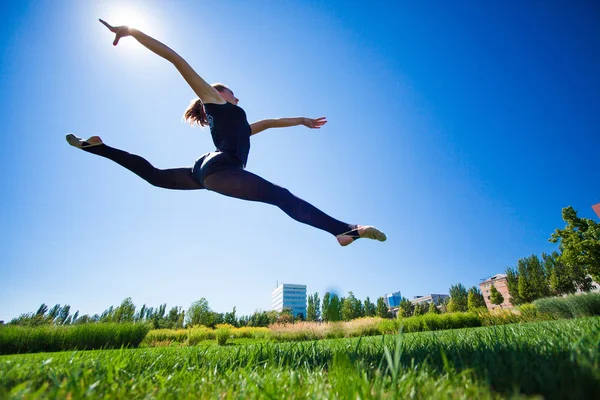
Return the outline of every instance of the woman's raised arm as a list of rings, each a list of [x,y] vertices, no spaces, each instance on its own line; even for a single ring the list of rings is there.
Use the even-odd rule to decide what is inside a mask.
[[[201,78],[183,58],[169,47],[151,37],[136,29],[125,26],[114,27],[101,19],[100,22],[106,26],[111,32],[115,33],[115,38],[113,44],[116,46],[122,37],[130,36],[134,37],[137,41],[156,54],[164,58],[173,64],[181,74],[191,88],[204,103],[212,103],[223,104],[226,102],[214,88]]]

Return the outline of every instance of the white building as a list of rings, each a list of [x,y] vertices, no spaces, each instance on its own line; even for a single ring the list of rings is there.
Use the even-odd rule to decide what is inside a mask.
[[[306,318],[307,306],[307,294],[306,285],[290,284],[280,284],[272,293],[272,309],[276,311],[280,312],[285,308],[290,308],[294,316],[301,314]]]
[[[420,304],[424,304],[424,303],[428,304],[433,302],[436,305],[438,305],[447,298],[451,297],[450,296],[445,294],[429,294],[431,295],[423,296],[414,296],[412,300],[410,300],[413,305]]]

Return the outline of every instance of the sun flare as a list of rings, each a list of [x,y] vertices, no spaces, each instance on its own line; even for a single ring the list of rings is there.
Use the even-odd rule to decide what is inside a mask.
[[[108,11],[108,15],[105,19],[113,26],[127,25],[127,26],[145,31],[153,30],[152,19],[142,8],[129,5],[120,4],[110,8]]]

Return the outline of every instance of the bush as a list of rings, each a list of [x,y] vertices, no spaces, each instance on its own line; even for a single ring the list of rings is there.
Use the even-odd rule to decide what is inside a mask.
[[[215,339],[216,335],[214,330],[203,326],[199,326],[190,329],[188,333],[188,345],[192,346],[196,345],[200,342],[206,340]]]
[[[188,330],[181,329],[177,330],[163,329],[159,329],[155,330],[151,330],[144,339],[143,343],[150,346],[153,346],[159,343],[162,345],[167,342],[185,343],[188,338]]]
[[[231,329],[227,327],[217,327],[216,332],[216,336],[217,342],[219,346],[224,346],[227,342],[230,337],[231,333]]]
[[[520,313],[521,316],[523,320],[528,321],[533,321],[539,319],[539,314],[537,309],[535,305],[530,303],[526,303],[528,304],[523,304],[518,307],[517,309]]]
[[[465,312],[454,312],[456,313],[439,314],[427,313],[422,315],[405,318],[401,318],[397,320],[398,327],[395,329],[401,328],[403,332],[417,332],[450,329],[455,329],[471,327],[477,327],[482,325],[481,319],[477,314]]]

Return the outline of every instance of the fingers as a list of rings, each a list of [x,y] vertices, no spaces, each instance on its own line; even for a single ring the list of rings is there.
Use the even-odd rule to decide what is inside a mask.
[[[106,22],[104,20],[100,19],[98,20],[110,30],[115,33],[116,29]]]
[[[318,118],[310,121],[313,128],[318,129],[322,126],[327,123],[326,117],[320,117]]]

